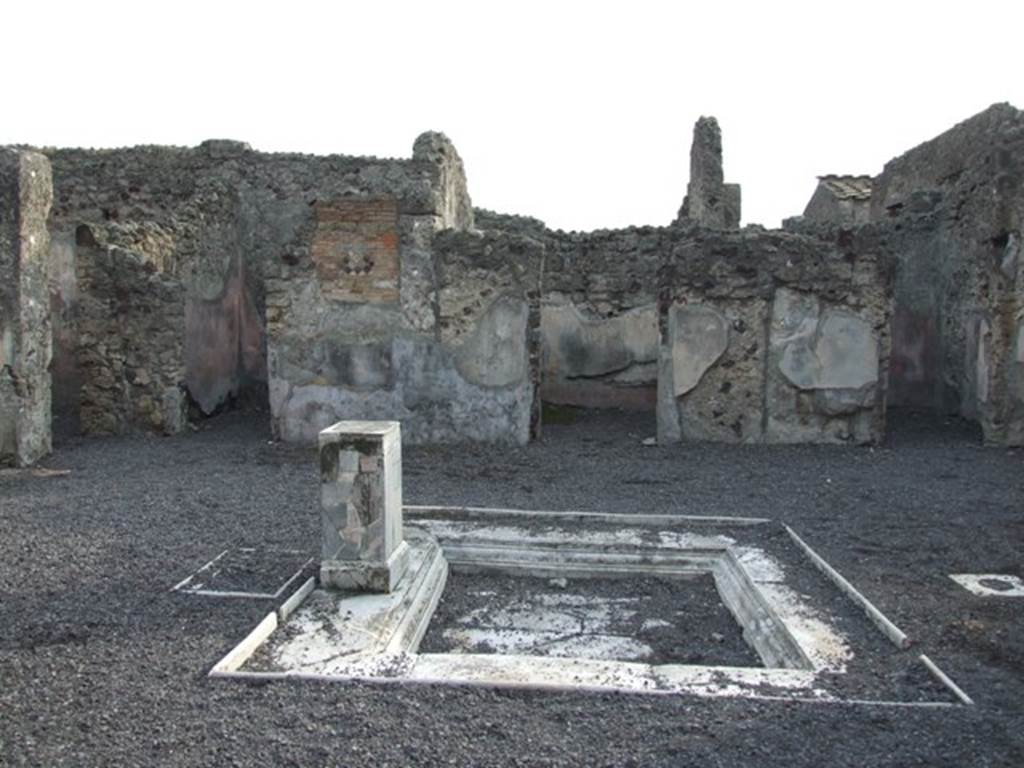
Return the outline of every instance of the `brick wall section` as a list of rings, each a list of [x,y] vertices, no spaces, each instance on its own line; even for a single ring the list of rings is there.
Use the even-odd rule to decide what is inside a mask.
[[[398,213],[394,199],[385,198],[376,200],[342,200],[329,203],[317,203],[315,207],[315,224],[311,253],[323,295],[333,300],[375,303],[394,303],[399,300]]]

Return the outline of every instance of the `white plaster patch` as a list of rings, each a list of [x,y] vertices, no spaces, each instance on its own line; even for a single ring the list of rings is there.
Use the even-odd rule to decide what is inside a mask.
[[[713,307],[695,304],[686,306],[673,306],[670,310],[670,321],[672,337],[673,391],[677,398],[695,389],[705,374],[726,351],[729,341],[729,320]]]
[[[648,631],[654,629],[671,627],[673,624],[662,619],[645,619],[641,626],[641,631]]]
[[[511,602],[497,609],[486,607],[477,608],[453,620],[455,625],[446,629],[442,635],[460,652],[473,653],[485,648],[490,652],[505,654],[588,658],[606,660],[639,661],[653,654],[650,646],[632,637],[613,631],[614,622],[628,620],[636,616],[640,601],[638,597],[607,598],[571,592],[538,594]]]
[[[849,661],[853,658],[853,653],[843,636],[814,609],[807,605],[795,591],[782,583],[762,583],[757,585],[761,593],[772,602],[775,613],[815,670],[837,673],[845,672]]]
[[[431,533],[439,538],[455,538],[465,543],[480,541],[499,543],[522,543],[524,528],[510,525],[492,525],[454,521],[432,521],[424,521]],[[634,528],[623,528],[612,532],[595,532],[583,531],[575,532],[552,530],[531,532],[531,545],[536,544],[552,545],[576,543],[593,546],[609,545],[642,546],[647,531]]]
[[[975,595],[984,596],[1011,597],[1024,597],[1024,580],[1017,576],[1000,574],[950,574],[951,579]]]

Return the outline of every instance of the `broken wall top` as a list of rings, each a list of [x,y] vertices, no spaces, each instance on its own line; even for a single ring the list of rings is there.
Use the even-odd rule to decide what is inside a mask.
[[[472,208],[467,192],[462,162],[452,143],[441,133],[428,132],[417,138],[412,157],[399,159],[337,155],[320,156],[296,153],[265,153],[252,150],[245,143],[220,140],[207,141],[195,148],[144,146],[116,149],[42,149],[52,162],[56,194],[54,217],[74,216],[87,219],[166,218],[169,207],[186,204],[199,189],[220,183],[230,186],[250,185],[281,199],[293,188],[340,196],[392,195],[406,213],[443,216],[447,227],[462,228],[472,225]]]
[[[912,202],[912,196],[931,190],[959,190],[963,196],[974,193],[979,183],[993,184],[992,197],[1020,194],[1021,177],[1024,164],[1024,112],[1006,103],[994,105],[943,133],[888,162],[873,184],[871,220],[879,220]]]

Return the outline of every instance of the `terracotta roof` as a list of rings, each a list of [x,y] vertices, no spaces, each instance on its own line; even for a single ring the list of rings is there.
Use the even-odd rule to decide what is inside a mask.
[[[837,199],[869,200],[871,196],[872,182],[872,176],[834,175],[818,176],[820,184],[824,185]]]

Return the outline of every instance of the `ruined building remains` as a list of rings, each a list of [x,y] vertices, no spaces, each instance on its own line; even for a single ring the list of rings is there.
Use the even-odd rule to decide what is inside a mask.
[[[281,440],[312,441],[326,425],[345,419],[401,421],[404,440],[421,443],[465,440],[526,442],[541,429],[541,404],[649,409],[660,441],[875,443],[884,437],[886,407],[905,406],[959,414],[980,423],[986,443],[1024,445],[1024,268],[1020,254],[1024,192],[1024,113],[998,104],[888,163],[878,176],[822,176],[805,212],[777,230],[740,226],[740,187],[724,182],[721,133],[714,118],[701,118],[694,129],[689,182],[678,218],[670,224],[581,233],[552,231],[539,221],[472,208],[462,161],[451,142],[440,133],[422,134],[406,159],[259,153],[236,141],[208,141],[196,148],[140,147],[116,150],[0,149],[0,463],[29,464],[46,454],[54,431],[175,433],[239,397],[268,403],[271,432]]]

